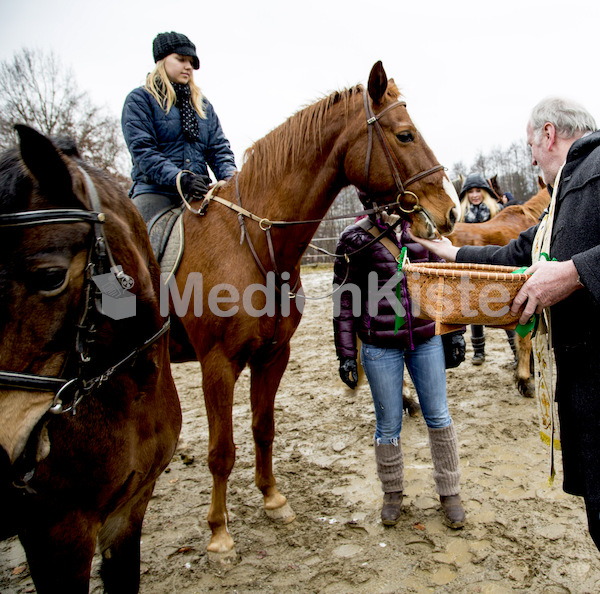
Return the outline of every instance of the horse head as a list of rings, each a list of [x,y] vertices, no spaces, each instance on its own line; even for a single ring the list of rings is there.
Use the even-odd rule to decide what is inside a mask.
[[[2,338],[0,345],[0,443],[12,463],[22,454],[35,425],[48,410],[55,398],[49,387],[61,377],[78,377],[85,359],[91,357],[90,375],[102,368],[103,362],[93,355],[113,339],[117,330],[115,321],[95,312],[96,295],[90,274],[91,255],[97,250],[97,243],[105,238],[114,250],[113,259],[134,278],[139,313],[144,312],[144,304],[154,292],[148,270],[141,262],[148,257],[135,249],[123,249],[137,232],[144,234],[143,224],[136,232],[135,212],[127,212],[127,200],[122,190],[124,208],[115,213],[110,196],[115,194],[115,182],[89,169],[64,154],[46,137],[26,126],[17,126],[21,147],[7,150],[0,158],[0,323]],[[121,321],[122,349],[131,343],[128,334],[140,335],[133,328],[139,319]],[[102,197],[102,213],[94,212],[89,195],[90,181],[96,194]],[[24,376],[33,377],[29,384]],[[40,382],[41,388],[35,389],[36,382]],[[97,230],[106,227],[100,235]]]
[[[377,62],[372,68],[364,98],[363,120],[347,151],[345,161],[346,174],[351,183],[368,196],[369,200],[381,205],[397,201],[400,215],[411,222],[412,231],[418,236],[431,239],[436,233],[449,234],[460,215],[460,208],[456,191],[429,147],[409,116],[405,102],[401,100],[399,91],[393,80],[389,80],[381,62]]]

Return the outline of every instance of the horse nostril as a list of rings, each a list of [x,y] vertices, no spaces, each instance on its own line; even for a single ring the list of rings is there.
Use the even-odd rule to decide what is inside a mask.
[[[457,221],[457,212],[456,208],[452,208],[450,211],[449,216],[449,220],[451,225],[454,225]]]

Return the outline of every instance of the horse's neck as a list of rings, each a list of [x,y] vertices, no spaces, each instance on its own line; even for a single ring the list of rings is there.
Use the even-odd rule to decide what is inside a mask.
[[[527,201],[523,206],[526,211],[532,216],[537,219],[548,205],[550,201],[550,197],[548,192],[546,189],[542,189],[534,196]]]
[[[333,106],[317,132],[305,130],[298,132],[292,149],[274,148],[267,143],[256,146],[256,154],[245,164],[240,173],[240,195],[244,207],[259,216],[274,220],[298,222],[320,220],[325,216],[336,196],[347,183],[341,164],[339,141],[344,132],[349,117],[332,111],[343,107]],[[286,251],[290,258],[300,257],[316,231],[318,224],[296,224],[285,227],[285,233],[277,233],[279,242],[278,251]]]

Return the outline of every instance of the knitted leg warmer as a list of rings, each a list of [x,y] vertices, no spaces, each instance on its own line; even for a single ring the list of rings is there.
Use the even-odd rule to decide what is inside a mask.
[[[453,422],[449,426],[442,428],[428,428],[431,453],[434,468],[433,472],[433,476],[437,493],[441,496],[455,495],[460,492],[460,473],[458,451],[458,441],[457,436]]]
[[[381,483],[383,493],[398,492],[404,491],[404,462],[400,439],[398,439],[398,445],[390,444],[377,444],[376,439],[374,444],[377,473]]]

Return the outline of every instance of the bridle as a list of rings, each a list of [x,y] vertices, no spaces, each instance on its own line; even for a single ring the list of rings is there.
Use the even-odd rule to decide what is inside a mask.
[[[168,318],[159,331],[101,373],[88,378],[86,373],[91,363],[89,348],[94,341],[95,326],[91,316],[94,309],[99,310],[100,290],[93,284],[92,277],[106,273],[112,269],[121,284],[129,288],[134,281],[116,265],[106,238],[103,227],[105,221],[97,191],[90,177],[83,169],[79,168],[83,175],[87,193],[93,210],[75,209],[49,209],[0,214],[0,228],[24,228],[42,225],[86,222],[90,224],[94,237],[88,253],[83,290],[83,305],[79,315],[74,350],[78,360],[78,374],[71,378],[54,377],[11,371],[0,371],[0,388],[8,388],[46,392],[52,392],[56,394],[48,412],[58,414],[70,411],[75,415],[77,404],[86,396],[98,388],[116,372],[126,366],[134,363],[138,355],[157,341],[170,328]]]
[[[385,108],[377,114],[374,113],[367,90],[363,90],[363,100],[367,121],[368,140],[364,174],[367,186],[366,194],[368,194],[370,174],[370,166],[373,144],[373,129],[375,129],[392,175],[398,192],[396,199],[400,211],[406,215],[424,210],[420,205],[418,196],[414,193],[406,190],[407,186],[446,168],[439,164],[431,168],[418,173],[403,181],[399,171],[400,165],[386,138],[379,121],[387,112],[398,107],[406,107],[406,103],[402,101],[396,101]],[[407,194],[411,195],[416,201],[409,210],[401,206],[401,199]]]

